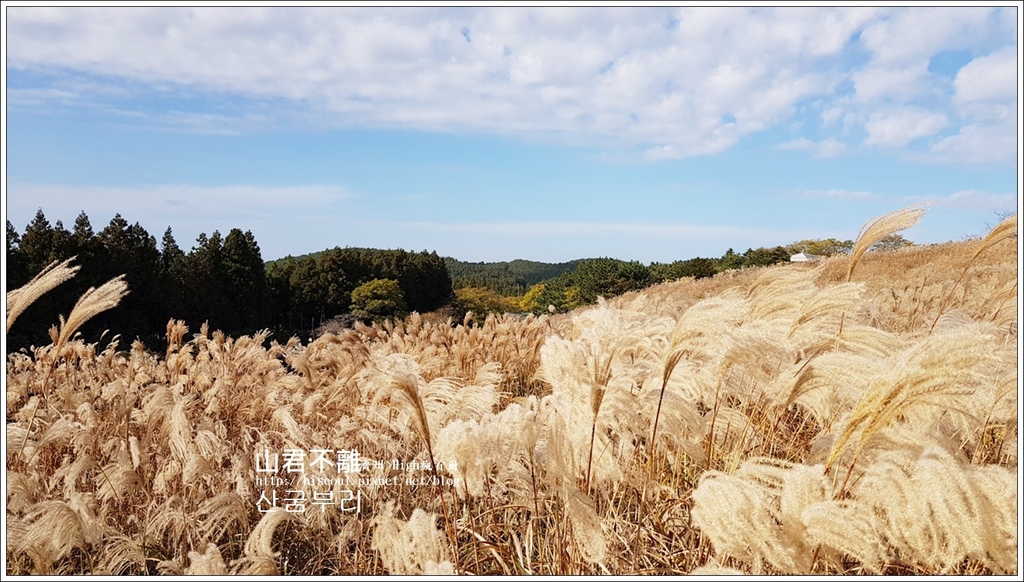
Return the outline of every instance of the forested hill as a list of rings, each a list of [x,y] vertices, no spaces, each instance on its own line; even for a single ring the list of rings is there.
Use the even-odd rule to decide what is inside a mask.
[[[289,262],[295,262],[307,259],[315,259],[320,255],[332,249],[325,249],[321,251],[316,251],[299,255],[289,255],[273,260],[269,260],[265,261],[265,267],[270,268],[280,267]],[[382,252],[387,252],[382,249],[374,249],[362,247],[344,247],[345,249],[357,252],[367,251],[371,253]]]
[[[470,287],[484,287],[504,296],[521,295],[533,285],[556,278],[575,269],[583,259],[559,263],[547,263],[520,259],[498,262],[467,262],[451,257],[442,257],[455,289]],[[266,268],[271,269],[282,267],[286,262],[314,259],[324,251],[319,251],[298,256],[290,256],[266,262]],[[375,249],[350,248],[355,251],[364,251],[370,254],[383,251]]]
[[[485,287],[505,296],[522,295],[531,286],[557,277],[576,268],[581,261],[577,260],[561,263],[546,263],[519,259],[507,262],[466,262],[450,257],[443,258],[455,289],[470,287]]]

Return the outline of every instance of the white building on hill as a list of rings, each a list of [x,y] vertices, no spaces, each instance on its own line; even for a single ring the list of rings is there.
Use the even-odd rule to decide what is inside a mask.
[[[822,256],[806,253],[799,253],[791,256],[790,262],[815,262],[821,260]]]

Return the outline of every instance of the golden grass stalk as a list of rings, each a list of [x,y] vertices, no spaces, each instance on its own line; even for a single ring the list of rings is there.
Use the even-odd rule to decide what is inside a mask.
[[[82,522],[69,504],[64,501],[51,500],[38,503],[29,508],[23,519],[23,523],[27,524],[24,534],[14,541],[13,548],[16,552],[25,552],[32,558],[37,572],[44,573],[52,571],[53,563],[71,552],[73,548],[86,549],[86,542]]]
[[[819,554],[823,560],[832,562],[841,567],[843,560],[856,559],[861,568],[872,574],[878,574],[885,559],[884,532],[879,531],[879,520],[871,507],[853,500],[828,500],[812,503],[802,510],[800,517],[805,529],[804,537],[808,545],[818,548]]]
[[[229,572],[225,563],[216,545],[212,543],[207,543],[205,551],[201,553],[194,551],[188,551],[188,558],[190,562],[189,567],[185,570],[185,574],[191,576],[227,576]]]
[[[434,453],[433,441],[426,409],[419,390],[419,384],[417,376],[409,373],[395,375],[393,386],[406,402],[414,409],[417,421],[417,429],[426,447],[436,485],[441,503],[446,527],[452,546],[456,549],[455,568],[458,569],[457,538],[451,523],[451,518],[443,492],[440,488],[441,481],[437,471],[437,465]]]
[[[274,557],[277,553],[273,550],[272,541],[274,532],[279,525],[284,521],[294,519],[294,516],[279,508],[273,508],[264,515],[253,529],[245,544],[244,553],[248,556],[261,555]]]
[[[42,295],[75,276],[80,266],[69,266],[71,261],[76,257],[72,257],[58,264],[55,260],[46,267],[27,284],[6,294],[6,330],[9,331],[13,323],[22,312]]]
[[[1015,469],[996,466],[974,466],[964,463],[940,446],[925,444],[916,454],[907,448],[885,454],[869,467],[854,492],[861,502],[869,505],[867,512],[878,517],[888,543],[903,559],[927,567],[931,572],[950,573],[967,558],[977,560],[998,573],[1012,573],[1017,564],[1018,528],[1015,503],[1017,485]]]
[[[613,348],[602,363],[599,357],[595,356],[594,379],[590,382],[591,392],[591,410],[593,414],[593,419],[591,425],[591,431],[586,476],[586,488],[588,496],[591,491],[591,484],[594,449],[598,417],[605,394],[612,376],[612,361],[616,352]]]
[[[756,574],[770,567],[785,573],[807,572],[811,565],[811,553],[800,537],[786,530],[795,527],[801,530],[802,522],[792,516],[802,513],[802,506],[821,499],[820,474],[806,468],[795,477],[812,482],[803,486],[786,483],[787,472],[792,471],[793,465],[775,459],[763,458],[746,460],[735,474],[709,470],[701,476],[698,487],[692,493],[694,504],[691,514],[694,523],[712,543],[719,556],[729,556],[749,563]],[[801,495],[801,489],[818,489],[814,493]],[[783,500],[788,496],[796,496],[800,499]]]
[[[926,211],[925,204],[918,204],[877,217],[871,219],[862,227],[851,252],[846,281],[850,281],[854,269],[861,258],[871,246],[888,236],[916,225]]]
[[[607,557],[607,543],[602,532],[601,519],[597,512],[593,499],[581,491],[571,490],[567,495],[566,512],[571,528],[572,535],[584,560],[590,563],[603,563]]]
[[[954,291],[964,279],[968,271],[982,252],[1002,241],[1011,238],[1015,238],[1017,234],[1018,215],[1015,213],[997,224],[982,241],[978,248],[972,256],[969,262],[944,298],[939,308],[937,315],[930,328],[929,333],[933,332],[936,325],[952,299]]]
[[[56,346],[55,353],[59,353],[60,349],[81,326],[93,317],[116,306],[129,293],[127,284],[124,280],[124,275],[120,275],[97,288],[90,288],[80,297],[66,321],[60,316],[60,330]]]
[[[433,451],[433,442],[426,408],[420,394],[418,377],[413,374],[407,373],[395,374],[392,385],[402,401],[409,405],[414,413],[416,421],[414,425],[426,448],[432,464],[434,464]]]
[[[988,309],[985,319],[991,321],[1000,327],[1004,327],[1011,323],[1016,323],[1017,319],[1016,306],[1016,300],[1018,289],[1018,283],[1017,278],[1009,281],[996,293],[987,299],[985,305]]]
[[[394,502],[389,502],[385,509],[371,522],[375,526],[372,542],[372,548],[377,551],[386,569],[392,575],[454,574],[455,570],[451,562],[449,549],[445,546],[441,532],[435,526],[436,516],[419,508],[415,509],[408,521],[404,522],[394,515],[396,510]]]
[[[969,328],[962,328],[951,332],[930,337],[894,361],[890,369],[870,382],[868,390],[852,412],[844,429],[835,442],[826,464],[826,473],[839,458],[859,430],[860,435],[854,449],[847,480],[870,439],[899,418],[904,417],[913,409],[927,404],[956,413],[957,396],[970,395],[985,380],[980,370],[991,358],[984,336]]]
[[[97,573],[104,575],[130,575],[145,572],[147,558],[138,540],[122,535],[112,535],[104,540],[104,549],[99,559],[98,569]]]
[[[648,482],[654,479],[653,469],[658,427],[665,395],[671,375],[685,354],[685,350],[673,340],[672,348],[663,366],[661,387],[659,393],[658,403],[653,421],[652,434],[650,443],[651,449],[648,455],[646,468],[647,478],[643,484],[638,512],[638,523],[643,523],[643,512],[647,507],[646,499]],[[636,560],[639,553],[639,547],[640,527],[637,531],[634,541],[634,549],[633,560],[631,565],[632,569],[636,570]],[[675,340],[679,337],[677,333],[673,339]]]

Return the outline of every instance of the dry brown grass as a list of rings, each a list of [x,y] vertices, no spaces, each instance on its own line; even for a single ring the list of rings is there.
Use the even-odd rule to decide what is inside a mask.
[[[1004,231],[983,243],[977,241],[863,254],[851,276],[850,258],[733,272],[710,279],[669,283],[558,317],[490,317],[481,325],[420,318],[328,334],[309,344],[266,342],[266,336],[231,338],[204,328],[191,335],[181,322],[168,322],[168,351],[157,356],[140,344],[88,344],[73,336],[73,325],[90,311],[76,308],[48,346],[7,357],[7,574],[544,574],[1018,574],[1017,256]],[[317,449],[354,450],[368,463],[348,486],[335,462],[317,465]],[[297,477],[297,468],[326,482],[282,484],[259,479]],[[85,306],[107,306],[118,293],[97,293]],[[268,455],[279,454],[277,471],[261,473]],[[273,498],[278,508],[261,513],[257,502]],[[333,506],[312,505],[330,493]],[[412,461],[433,466],[409,470]]]

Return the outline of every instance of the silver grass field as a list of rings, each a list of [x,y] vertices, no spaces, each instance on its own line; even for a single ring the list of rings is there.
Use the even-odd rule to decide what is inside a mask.
[[[868,251],[875,242],[918,223],[926,209],[913,206],[872,220],[862,229],[852,253],[811,265],[789,264],[667,283],[561,315],[520,318],[491,315],[481,325],[420,316],[280,344],[263,334],[235,338],[172,320],[167,325],[168,349],[159,354],[117,336],[88,344],[76,333],[85,321],[117,304],[131,289],[119,278],[86,293],[50,331],[51,344],[6,356],[6,575],[49,574],[303,574],[450,574],[506,575],[653,574],[956,574],[1019,575],[1017,218],[1007,218],[982,239],[895,251]],[[68,262],[53,265],[24,287],[7,294],[7,329],[33,300],[74,276],[78,267]]]

